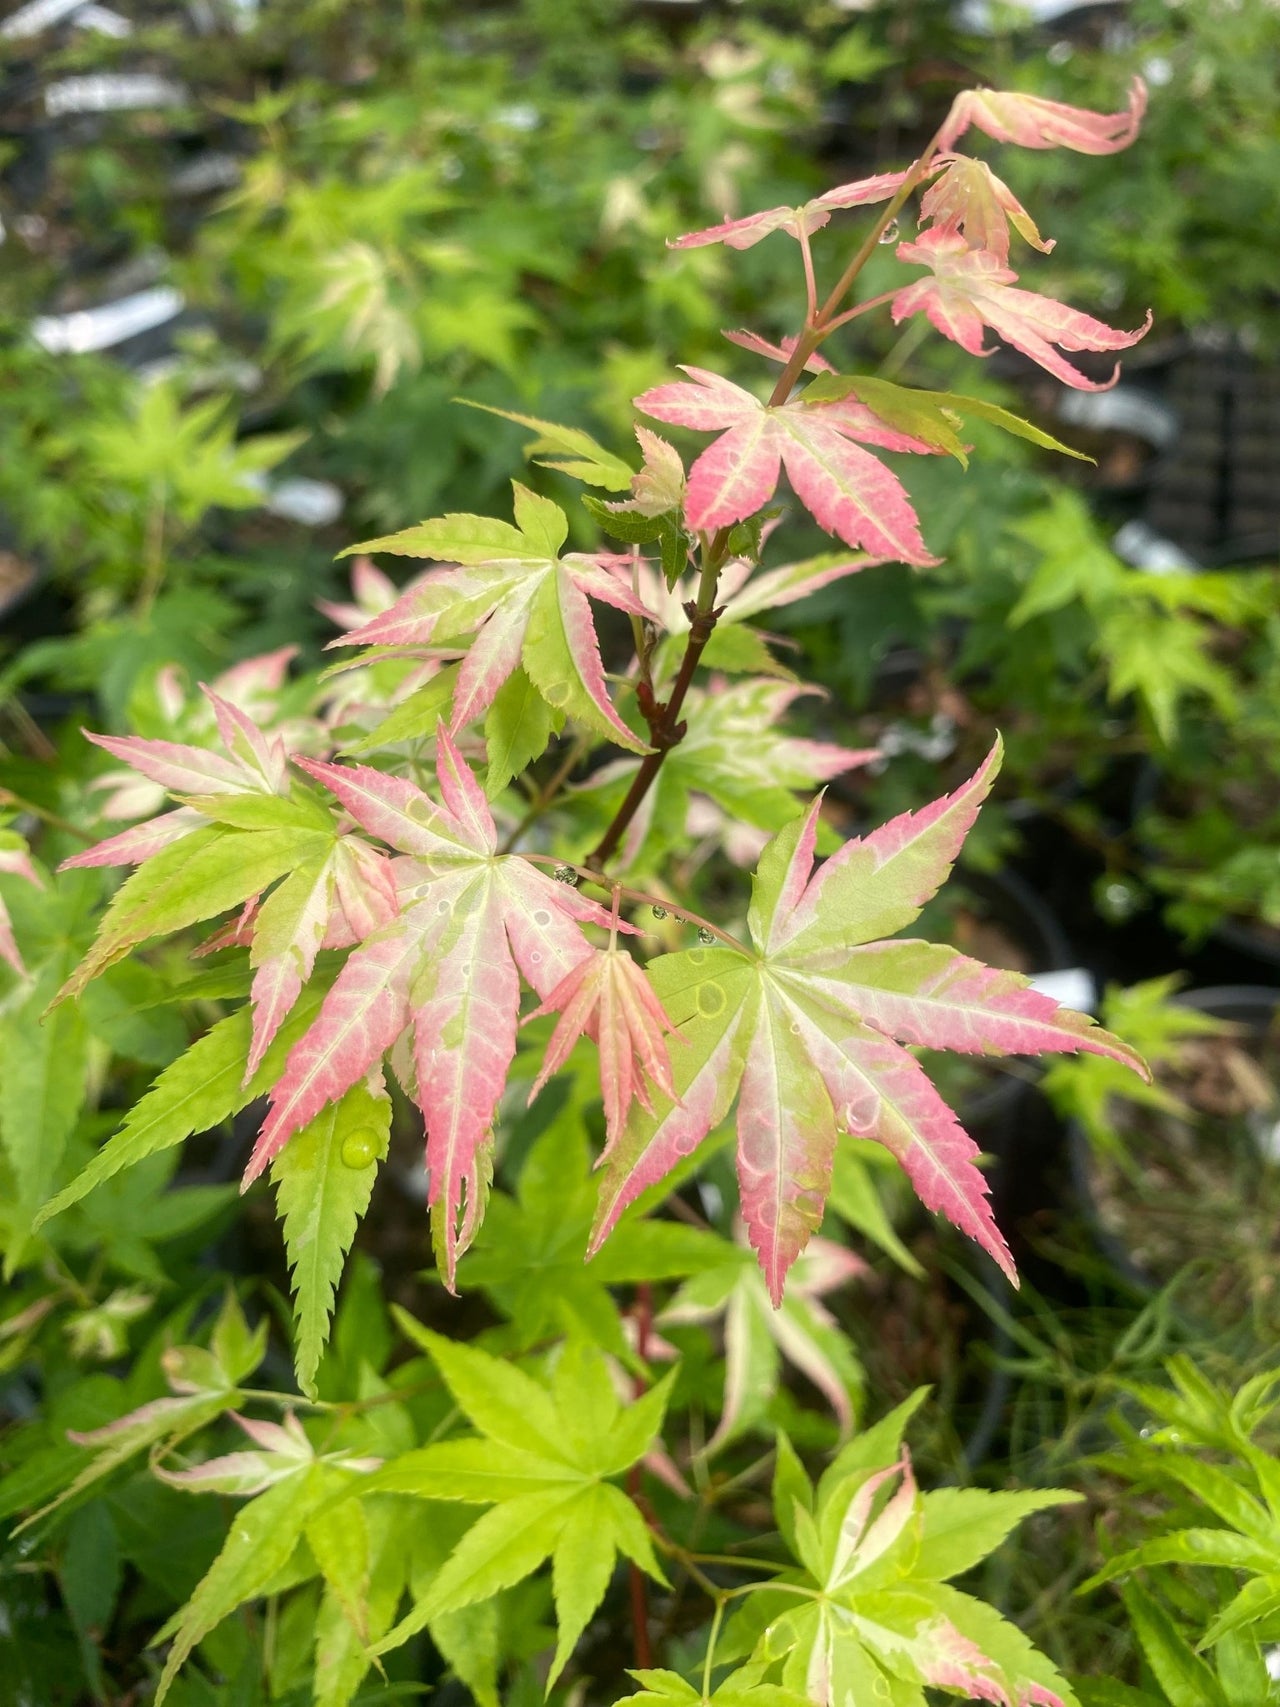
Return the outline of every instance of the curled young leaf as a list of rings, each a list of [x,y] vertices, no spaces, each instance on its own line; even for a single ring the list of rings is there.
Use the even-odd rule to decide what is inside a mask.
[[[1119,377],[1119,364],[1107,380],[1093,383],[1055,349],[1111,351],[1132,347],[1151,328],[1151,313],[1135,332],[1122,332],[1060,302],[1014,287],[1018,276],[992,251],[971,248],[959,231],[934,228],[897,247],[898,259],[932,268],[933,278],[919,281],[895,293],[891,312],[895,324],[922,311],[937,330],[973,355],[986,356],[983,328],[989,326],[1006,341],[1070,387],[1090,391],[1108,390]]]
[[[1141,77],[1132,79],[1127,109],[1113,114],[1101,114],[1024,93],[983,89],[965,91],[956,97],[938,141],[939,151],[949,151],[957,140],[971,125],[994,139],[1033,149],[1064,147],[1086,154],[1103,155],[1121,151],[1135,139],[1147,106],[1147,88]]]

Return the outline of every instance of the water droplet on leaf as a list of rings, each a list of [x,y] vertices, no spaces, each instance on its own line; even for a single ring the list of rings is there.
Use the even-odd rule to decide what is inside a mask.
[[[696,994],[696,1004],[698,1011],[703,1017],[714,1018],[723,1011],[726,1005],[726,996],[721,986],[712,980],[699,985]]]
[[[554,708],[562,708],[567,702],[570,695],[570,687],[567,682],[561,681],[552,683],[543,691],[543,698]]]
[[[378,1156],[380,1146],[376,1134],[368,1130],[358,1130],[348,1135],[343,1141],[341,1149],[341,1158],[344,1165],[352,1170],[361,1170],[369,1166]]]
[[[900,230],[898,219],[892,219],[881,234],[878,240],[880,244],[888,244],[898,241]]]
[[[437,904],[437,910],[440,915],[446,915],[450,913],[452,909],[451,902],[446,899],[440,899]]]
[[[698,949],[688,951],[688,958],[689,964],[696,967],[704,963],[706,958],[705,951]]]
[[[551,913],[545,909],[538,909],[532,913],[533,922],[540,927],[544,928],[550,924],[551,920]]]
[[[417,822],[430,824],[435,816],[434,808],[427,799],[415,797],[410,799],[405,809],[409,817]]]

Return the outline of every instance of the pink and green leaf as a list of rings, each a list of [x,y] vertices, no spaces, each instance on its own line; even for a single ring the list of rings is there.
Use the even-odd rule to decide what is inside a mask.
[[[720,528],[754,515],[772,499],[781,467],[785,467],[794,491],[822,526],[852,546],[863,546],[882,557],[923,565],[937,562],[920,539],[917,517],[897,476],[856,442],[862,438],[889,448],[925,451],[931,447],[890,430],[864,407],[840,404],[806,405],[804,399],[770,408],[745,390],[704,369],[686,367],[693,382],[660,386],[638,396],[637,407],[660,420],[721,435],[694,463],[689,473],[685,515],[690,527],[701,530]]]
[[[966,90],[956,97],[937,143],[943,153],[971,126],[1000,141],[1034,149],[1065,147],[1081,153],[1100,156],[1117,152],[1133,143],[1146,110],[1147,92],[1142,78],[1133,78],[1126,110],[1112,114],[1101,114],[1024,93],[986,89]]]
[[[916,241],[898,244],[898,259],[932,268],[934,277],[905,287],[894,295],[891,312],[895,324],[917,313],[924,313],[937,330],[975,356],[990,354],[983,341],[986,326],[1064,383],[1078,390],[1107,390],[1118,378],[1119,364],[1107,381],[1092,382],[1060,354],[1058,348],[1074,351],[1113,351],[1132,347],[1150,328],[1151,314],[1135,332],[1122,332],[1052,299],[1015,288],[1016,274],[992,251],[971,248],[958,231],[934,228],[922,232]]]

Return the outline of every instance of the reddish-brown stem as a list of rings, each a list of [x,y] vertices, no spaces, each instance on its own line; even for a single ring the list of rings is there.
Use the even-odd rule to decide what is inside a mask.
[[[647,1585],[640,1567],[632,1560],[629,1565],[629,1581],[635,1663],[637,1669],[649,1669],[653,1663],[652,1645],[650,1636]],[[648,1282],[642,1282],[637,1286],[634,1310],[636,1329],[636,1354],[642,1366],[647,1357],[653,1314],[652,1288]],[[637,1506],[641,1507],[643,1469],[638,1460],[631,1468],[628,1475],[628,1493]],[[637,1399],[644,1393],[647,1384],[644,1374],[638,1371],[634,1377],[633,1394]]]
[[[650,739],[653,749],[643,760],[623,801],[601,840],[587,858],[588,866],[599,869],[612,857],[658,772],[668,751],[683,739],[684,727],[679,715],[703,652],[714,630],[719,613],[712,606],[719,569],[727,549],[728,530],[721,529],[708,549],[707,561],[712,573],[703,570],[703,589],[709,588],[707,608],[703,608],[702,589],[691,622],[689,638],[670,696],[665,703],[654,707],[650,722]]]
[[[730,528],[720,528],[709,543],[704,539],[701,580],[684,655],[668,701],[645,711],[653,750],[644,758],[616,814],[586,863],[599,870],[612,857],[662,766],[667,752],[679,743],[686,731],[678,716],[703,653],[713,633],[719,614],[714,605],[719,573],[727,555]],[[806,235],[800,235],[809,307],[805,326],[773,389],[767,407],[774,408],[786,403],[810,356],[836,327],[888,299],[889,292],[837,317],[837,310],[880,241],[927,172],[938,146],[939,130],[907,172],[903,182],[872,227],[824,303],[818,309],[811,251]]]
[[[531,863],[561,868],[574,872],[584,881],[610,892],[613,897],[647,905],[678,916],[682,920],[710,933],[730,947],[744,953],[748,952],[739,940],[709,920],[685,908],[683,904],[662,896],[612,881],[591,867],[576,865],[552,855],[544,855],[525,852],[518,856]]]
[[[816,323],[824,332],[830,329],[831,319],[887,230],[893,223],[911,195],[922,181],[938,148],[941,126],[921,154],[909,168],[904,181],[867,234],[819,312]]]
[[[853,307],[826,324],[826,332],[833,331],[865,313],[882,306],[891,301],[898,293],[897,288],[883,293]]]

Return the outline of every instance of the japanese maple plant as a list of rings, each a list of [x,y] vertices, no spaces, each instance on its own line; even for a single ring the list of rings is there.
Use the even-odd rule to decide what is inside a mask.
[[[1127,1045],[1007,972],[902,933],[946,879],[1000,766],[999,745],[955,792],[842,842],[813,788],[874,755],[782,734],[775,724],[800,689],[747,620],[885,561],[929,569],[927,533],[883,452],[965,457],[964,423],[976,417],[1049,446],[1047,435],[988,402],[840,372],[831,339],[863,314],[918,315],[976,357],[989,329],[1067,385],[1100,390],[1061,352],[1122,350],[1140,338],[1018,286],[1010,240],[1051,248],[1006,183],[956,146],[967,131],[1021,146],[1110,155],[1135,137],[1145,96],[1136,84],[1126,111],[1105,116],[1014,93],[967,91],[910,166],[677,238],[675,249],[794,242],[808,302],[803,324],[779,346],[750,331],[727,335],[775,368],[766,397],[699,367],[637,396],[639,471],[581,431],[522,416],[535,457],[589,488],[582,515],[515,483],[512,520],[453,513],[350,549],[429,564],[400,590],[362,555],[338,646],[361,650],[318,682],[306,713],[283,701],[284,655],[240,667],[186,711],[191,740],[93,736],[124,767],[109,783],[117,816],[141,819],[67,863],[131,867],[60,1002],[146,943],[220,916],[201,993],[248,993],[168,1069],[86,1168],[42,1210],[46,1222],[129,1164],[268,1097],[243,1184],[270,1173],[295,1281],[299,1386],[282,1423],[243,1418],[253,1448],[203,1458],[193,1435],[247,1402],[242,1383],[262,1352],[229,1303],[206,1350],[168,1353],[172,1394],[88,1434],[79,1488],[145,1447],[172,1484],[246,1496],[221,1555],[170,1625],[159,1700],[196,1646],[239,1604],[316,1581],[315,1698],[345,1703],[378,1658],[423,1630],[481,1701],[494,1700],[507,1654],[492,1607],[548,1560],[558,1634],[545,1686],[555,1683],[608,1592],[618,1553],[629,1561],[637,1700],[743,1703],[924,1703],[926,1689],[1013,1706],[1071,1702],[1072,1688],[1010,1621],[952,1585],[1027,1513],[1070,1494],[918,1490],[902,1435],[915,1401],[848,1441],[813,1486],[784,1435],[773,1458],[776,1531],[748,1556],[703,1554],[659,1519],[651,1489],[689,1494],[685,1475],[741,1423],[744,1335],[778,1310],[776,1341],[851,1422],[851,1356],[817,1298],[861,1267],[851,1250],[817,1236],[834,1177],[881,1146],[919,1194],[1016,1278],[971,1142],[917,1060],[917,1047],[989,1055],[1089,1051],[1144,1070]],[[515,1327],[484,1350],[400,1317],[448,1406],[420,1436],[385,1425],[397,1388],[324,1397],[316,1384],[343,1262],[370,1197],[399,1094],[421,1112],[431,1233],[443,1286],[467,1288],[468,1265]],[[595,1061],[604,1130],[593,1224],[577,1222],[581,1127],[551,1118],[502,1209],[504,1227],[552,1203],[601,1279],[548,1300],[482,1232],[504,1131],[557,1076],[579,1089]],[[708,1320],[727,1310],[725,1420],[706,1448],[663,1421],[673,1379],[653,1377],[664,1324]],[[669,1196],[735,1105],[739,1223],[760,1267]],[[710,1597],[698,1640],[663,1671],[645,1585],[674,1572]],[[760,569],[786,527],[787,490],[839,544],[825,557]],[[919,231],[896,247],[901,283],[858,301],[859,276],[918,195]],[[839,247],[838,211],[862,218],[857,246],[824,292],[813,239]],[[692,893],[694,840],[752,878]],[[602,606],[635,643],[626,668],[607,671],[596,626]],[[689,461],[648,422],[715,436]],[[654,1280],[686,1281],[655,1322]],[[611,549],[565,550],[568,541],[604,533]],[[489,1509],[460,1525],[448,1502]]]

